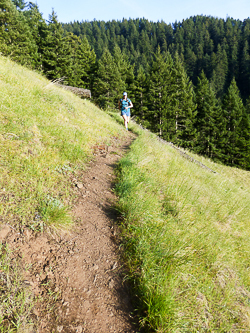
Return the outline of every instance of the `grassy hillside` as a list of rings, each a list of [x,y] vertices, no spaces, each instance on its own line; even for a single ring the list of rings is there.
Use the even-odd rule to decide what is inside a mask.
[[[54,86],[41,76],[19,66],[3,58],[0,58],[0,86],[1,94],[0,101],[1,105],[0,118],[0,182],[1,186],[0,199],[0,215],[3,220],[20,225],[28,225],[33,228],[41,228],[39,220],[44,220],[48,223],[67,223],[71,221],[66,213],[70,204],[68,193],[69,192],[67,175],[74,173],[77,174],[77,170],[85,168],[86,163],[92,154],[91,147],[96,143],[109,143],[112,137],[122,133],[122,128],[108,116],[88,101],[82,100],[70,93]]]
[[[134,142],[128,155],[122,159],[119,165],[117,192],[120,197],[118,207],[123,217],[123,233],[122,238],[124,255],[128,264],[128,275],[134,288],[138,303],[137,307],[142,326],[150,327],[158,332],[250,332],[250,277],[249,273],[250,233],[249,217],[250,213],[250,173],[242,170],[226,167],[192,154],[196,158],[220,174],[213,174],[188,161],[179,155],[174,149],[159,142],[152,133],[142,132],[139,138]]]
[[[5,58],[0,57],[0,199],[0,229],[2,224],[9,224],[20,233],[25,226],[39,232],[47,225],[66,228],[73,222],[70,214],[72,202],[75,196],[74,186],[70,180],[73,176],[77,181],[78,174],[86,168],[86,163],[93,157],[91,148],[94,144],[103,143],[109,144],[114,136],[121,136],[125,133],[121,126],[87,100],[82,100],[71,93],[56,87],[40,75],[21,67]],[[17,264],[6,247],[0,246],[0,332],[9,332],[18,328],[28,332],[27,325],[32,302],[29,294],[23,286]],[[7,325],[12,322],[11,327]]]
[[[250,332],[250,279],[249,272],[250,230],[249,226],[250,206],[250,173],[242,170],[226,167],[192,154],[197,159],[219,173],[213,174],[182,158],[174,149],[159,142],[154,135],[133,126],[138,135],[129,152],[118,164],[116,191],[119,197],[117,208],[123,217],[121,241],[129,278],[135,294],[137,312],[142,326],[158,332]],[[70,179],[76,179],[92,156],[91,147],[97,143],[110,143],[113,137],[125,135],[122,126],[92,104],[54,86],[41,76],[17,65],[4,58],[0,59],[0,226],[7,223],[20,232],[25,226],[39,232],[47,225],[66,228],[72,224],[70,212],[75,193]],[[32,298],[21,282],[20,270],[7,247],[0,246],[0,332],[29,331],[29,325]],[[6,321],[12,324],[6,328]]]

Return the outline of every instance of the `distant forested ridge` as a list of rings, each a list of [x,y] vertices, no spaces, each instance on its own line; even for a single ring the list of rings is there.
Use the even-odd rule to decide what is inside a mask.
[[[106,47],[113,54],[116,44],[121,50],[121,52],[127,56],[130,64],[134,64],[137,72],[141,64],[145,70],[152,64],[153,56],[159,45],[162,52],[169,51],[172,57],[177,51],[187,73],[192,82],[197,85],[199,76],[203,70],[206,76],[213,84],[217,94],[220,97],[225,93],[234,77],[244,100],[248,98],[250,94],[250,59],[249,55],[250,33],[250,18],[243,21],[227,18],[226,20],[213,17],[201,16],[195,16],[177,23],[171,24],[167,24],[163,21],[159,22],[152,22],[145,19],[133,19],[118,21],[113,20],[108,22],[101,21],[81,22],[76,21],[72,23],[62,24],[65,30],[73,33],[81,38],[86,37],[89,43],[94,50],[98,59],[100,59]]]
[[[144,19],[127,20],[106,22],[102,21],[64,23],[60,24],[54,11],[46,22],[37,5],[20,0],[0,0],[0,53],[32,69],[42,72],[50,80],[63,78],[66,85],[91,89],[94,102],[104,109],[114,110],[125,89],[134,105],[132,113],[140,123],[166,140],[225,164],[250,170],[250,48],[250,19],[242,21],[229,18],[225,20],[212,17],[196,16],[170,25],[162,21],[154,23]]]

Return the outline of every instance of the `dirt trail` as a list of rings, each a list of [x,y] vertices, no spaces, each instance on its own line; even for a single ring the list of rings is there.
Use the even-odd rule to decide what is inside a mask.
[[[115,214],[111,207],[116,198],[112,191],[112,183],[114,179],[114,168],[121,155],[125,153],[134,137],[130,132],[123,142],[118,141],[109,148],[108,153],[98,153],[95,161],[91,162],[87,171],[78,179],[72,179],[72,186],[76,186],[79,194],[74,211],[76,222],[74,230],[69,233],[57,235],[44,233],[35,237],[27,229],[22,236],[13,232],[9,232],[8,243],[17,249],[26,266],[32,267],[26,272],[25,283],[31,287],[35,295],[48,299],[48,292],[54,308],[49,309],[46,302],[42,303],[35,309],[34,314],[38,323],[38,328],[34,331],[39,333],[52,332],[87,332],[91,333],[126,332],[132,333],[136,331],[132,324],[131,314],[132,310],[127,287],[122,280],[122,268],[119,260],[118,247],[115,242],[116,238]]]

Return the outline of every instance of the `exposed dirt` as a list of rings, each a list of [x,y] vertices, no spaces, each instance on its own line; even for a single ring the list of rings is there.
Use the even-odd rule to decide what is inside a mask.
[[[99,151],[97,146],[95,151],[96,155],[95,160],[90,163],[87,172],[77,178],[72,178],[72,186],[75,186],[79,194],[73,213],[76,221],[73,231],[62,233],[47,232],[37,235],[26,229],[23,235],[18,234],[7,226],[3,230],[2,234],[11,248],[17,250],[26,269],[25,276],[25,283],[30,286],[34,294],[41,299],[34,311],[34,318],[37,323],[37,328],[34,332],[44,333],[49,332],[125,332],[133,333],[137,331],[132,323],[133,319],[131,315],[133,309],[130,301],[128,288],[122,278],[124,272],[119,257],[119,250],[116,241],[116,216],[112,207],[116,199],[112,189],[112,184],[114,180],[114,170],[116,163],[120,157],[128,148],[134,137],[130,132],[122,143],[115,139],[112,146],[106,151]]]

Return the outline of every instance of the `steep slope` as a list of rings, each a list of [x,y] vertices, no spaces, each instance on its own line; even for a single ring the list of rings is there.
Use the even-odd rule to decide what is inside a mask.
[[[126,299],[127,290],[123,290],[117,247],[112,240],[112,224],[105,209],[111,204],[107,201],[110,193],[111,179],[108,174],[112,173],[121,145],[127,145],[131,135],[125,132],[123,127],[87,100],[82,100],[71,93],[56,87],[40,75],[19,66],[5,58],[0,58],[0,102],[1,106],[0,113],[0,330],[4,332],[25,331],[50,332],[54,330],[66,332],[79,332],[89,327],[89,332],[98,331],[101,324],[105,331],[107,326],[124,331],[125,326],[128,332],[133,330],[129,321],[130,305],[120,305],[120,299]],[[89,180],[86,171],[97,164],[95,185]],[[92,304],[100,283],[102,284],[95,304]],[[101,260],[98,270],[92,270],[93,263],[97,264]],[[94,186],[99,183],[98,177],[104,178],[97,190]],[[97,308],[98,303],[104,311],[101,315]],[[98,275],[96,282],[91,278],[94,273]],[[106,235],[106,242],[102,242],[102,234]],[[82,303],[82,314],[77,310]],[[94,185],[86,189],[87,183]],[[80,246],[76,248],[76,237]],[[106,256],[105,262],[100,259]],[[94,230],[90,229],[96,223]],[[97,290],[93,294],[90,290]],[[100,151],[105,153],[99,156]]]
[[[250,176],[248,172],[214,163],[200,156],[188,153],[216,172],[212,173],[185,159],[172,148],[158,141],[155,135],[132,126],[138,137],[126,151],[134,135],[125,132],[119,122],[118,115],[113,115],[117,122],[92,104],[54,86],[39,75],[20,67],[6,59],[0,58],[0,231],[0,327],[3,332],[57,331],[62,332],[134,332],[128,315],[132,311],[127,284],[123,285],[124,263],[134,298],[137,320],[146,331],[169,332],[244,332],[250,331],[250,281],[249,272],[250,230],[249,226],[250,206]],[[123,262],[119,260],[118,239],[122,246]],[[118,202],[111,190],[114,181]],[[115,206],[120,216],[116,216],[111,208]],[[117,179],[111,173],[116,167]],[[127,151],[117,166],[118,158]]]
[[[159,332],[248,332],[250,328],[250,309],[249,305],[250,295],[249,258],[250,245],[249,241],[250,235],[249,221],[250,211],[250,172],[219,165],[199,156],[191,155],[218,173],[215,174],[183,158],[173,148],[158,141],[155,136],[145,130],[132,145],[130,152],[119,162],[119,181],[116,188],[119,199],[118,208],[124,217],[123,228],[123,250],[132,283],[138,296],[137,310],[143,325]]]

